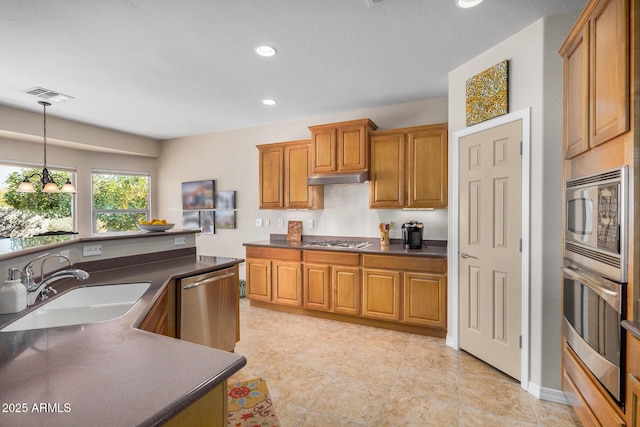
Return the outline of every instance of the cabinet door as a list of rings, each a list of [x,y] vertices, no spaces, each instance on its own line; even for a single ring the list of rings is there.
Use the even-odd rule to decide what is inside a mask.
[[[639,399],[640,395],[640,380],[631,373],[627,377],[627,381],[626,383],[628,388],[627,393],[628,398],[627,405],[627,425],[633,427],[640,427],[640,403]]]
[[[259,209],[278,209],[284,207],[283,183],[283,168],[284,164],[283,157],[283,148],[279,147],[265,148],[259,148]]]
[[[446,329],[446,304],[447,300],[446,296],[447,290],[446,281],[446,277],[442,275],[438,275],[419,273],[404,273],[403,281],[404,289],[404,313],[403,318],[404,322],[414,324],[444,329]]]
[[[338,154],[337,169],[339,172],[358,171],[367,170],[368,158],[367,135],[367,130],[365,125],[352,125],[350,126],[342,126],[337,129],[337,138]]]
[[[277,303],[289,305],[302,306],[302,279],[301,264],[296,262],[287,262],[273,261],[272,280],[272,300]]]
[[[365,269],[363,272],[363,316],[380,319],[397,321],[400,320],[400,273],[396,271],[392,271]]]
[[[446,128],[419,132],[412,132],[408,134],[408,198],[407,205],[411,208],[443,208],[447,206],[448,194],[448,141]]]
[[[307,179],[310,173],[310,144],[307,143],[299,145],[285,146],[284,151],[284,205],[286,208],[299,209],[322,208],[323,204],[323,186],[307,186]]]
[[[370,143],[371,162],[370,167],[369,202],[371,208],[400,208],[404,206],[405,202],[406,185],[405,160],[405,134],[402,133],[388,135],[372,136]]]
[[[629,130],[629,7],[628,0],[603,0],[594,12],[590,21],[590,83],[590,146],[595,146],[607,141]]]
[[[569,159],[589,149],[589,128],[588,124],[589,104],[589,26],[585,25],[564,54],[564,129],[563,136],[564,142],[565,158]]]
[[[329,310],[330,305],[330,296],[329,292],[330,286],[330,267],[327,265],[313,265],[305,264],[304,268],[303,305],[308,308],[324,310]]]
[[[169,323],[168,296],[169,286],[167,286],[146,317],[141,324],[140,329],[156,333],[167,336],[170,336],[169,331]]]
[[[332,290],[331,311],[335,312],[353,315],[360,315],[360,269],[356,267],[333,266],[332,271],[332,278],[331,282]]]
[[[271,261],[263,259],[247,259],[246,275],[247,283],[247,294],[249,298],[262,301],[271,301],[271,292],[272,288],[271,275]]]
[[[337,169],[337,151],[336,128],[319,128],[312,130],[311,148],[312,150],[312,173],[318,173],[335,172]]]

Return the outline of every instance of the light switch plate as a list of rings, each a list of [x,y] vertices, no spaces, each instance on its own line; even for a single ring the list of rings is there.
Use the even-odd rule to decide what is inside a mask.
[[[314,226],[314,220],[312,219],[308,219],[307,222],[307,228],[312,229]]]
[[[262,219],[256,219],[256,227],[262,227]]]
[[[265,219],[264,222],[264,226],[266,227],[270,227],[270,219]]]
[[[283,228],[284,226],[284,220],[282,219],[278,219],[278,228]]]

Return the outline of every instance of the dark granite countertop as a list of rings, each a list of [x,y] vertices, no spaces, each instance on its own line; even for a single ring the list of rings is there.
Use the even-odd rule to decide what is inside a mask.
[[[640,324],[636,321],[628,320],[624,320],[621,322],[621,326],[629,332],[636,338],[640,340]]]
[[[272,234],[269,240],[243,243],[244,246],[252,246],[293,249],[353,252],[365,254],[381,254],[415,256],[443,258],[447,257],[447,241],[434,240],[424,241],[422,249],[404,249],[402,243],[402,239],[391,239],[389,246],[381,246],[378,238],[371,238],[324,236],[303,236],[302,242],[296,242],[286,241],[286,235]],[[341,240],[357,242],[369,242],[371,244],[365,248],[359,249],[354,248],[306,246],[311,242],[321,240]]]
[[[15,332],[0,332],[0,425],[23,426],[146,426],[161,425],[243,367],[247,360],[241,356],[137,329],[169,280],[221,269],[240,263],[243,259],[200,256],[192,255],[90,272],[91,278],[80,286],[116,283],[151,282],[150,288],[125,316],[108,322]],[[59,293],[78,286],[80,282],[66,280],[55,283]],[[8,323],[25,313],[14,315],[0,315],[0,325]]]

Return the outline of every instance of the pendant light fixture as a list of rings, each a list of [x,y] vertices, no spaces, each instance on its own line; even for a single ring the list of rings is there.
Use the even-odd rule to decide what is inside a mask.
[[[43,106],[43,115],[44,119],[43,126],[44,157],[41,182],[42,184],[42,191],[46,193],[56,193],[60,192],[71,193],[76,193],[76,189],[68,178],[61,190],[57,185],[49,173],[47,166],[47,158],[46,119],[46,107],[51,105],[50,103],[43,101],[38,101],[39,104]],[[18,187],[17,192],[26,193],[32,193],[36,191],[33,184],[28,180],[36,174],[32,174],[31,176],[25,177],[23,181]]]

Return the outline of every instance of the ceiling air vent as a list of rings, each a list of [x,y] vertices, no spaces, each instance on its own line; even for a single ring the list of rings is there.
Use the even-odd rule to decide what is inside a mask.
[[[384,0],[365,0],[368,6],[371,7],[378,3],[380,3]]]
[[[67,95],[62,94],[59,92],[54,91],[40,87],[34,87],[24,90],[23,92],[37,97],[43,99],[45,99],[51,102],[64,102],[68,100],[73,99],[74,97]]]

